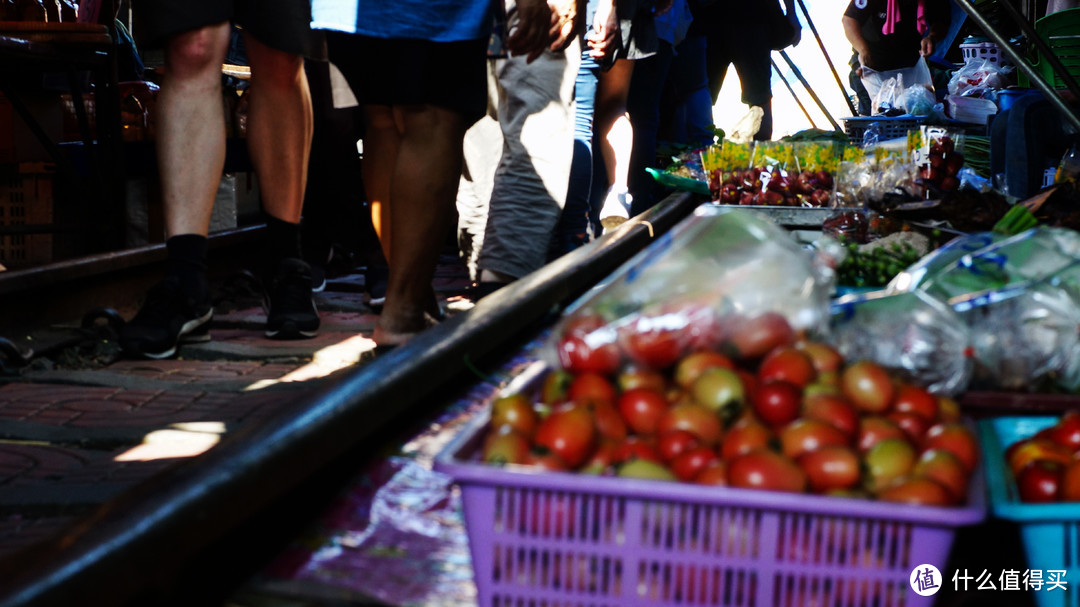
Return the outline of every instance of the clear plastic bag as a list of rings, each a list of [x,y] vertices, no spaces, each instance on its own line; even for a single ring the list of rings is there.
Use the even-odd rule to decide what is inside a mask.
[[[861,80],[872,102],[872,114],[876,115],[884,113],[892,109],[901,109],[905,107],[903,101],[905,91],[910,87],[921,86],[931,91],[934,87],[932,76],[924,58],[920,58],[912,67],[893,70],[877,71],[863,66]]]
[[[760,327],[763,333],[783,331],[819,336],[827,332],[829,284],[821,282],[829,273],[816,270],[814,256],[784,230],[757,212],[706,205],[696,210],[695,215],[627,262],[607,280],[568,309],[543,348],[545,359],[554,366],[574,371],[613,372],[629,363],[661,370],[689,352],[701,349],[720,349],[742,359],[756,356],[741,338],[753,327]]]
[[[963,96],[982,97],[1006,86],[1006,78],[999,66],[988,60],[984,59],[966,63],[951,76],[948,86],[949,95]]]
[[[881,292],[845,296],[833,303],[831,339],[847,360],[869,359],[896,371],[901,378],[923,385],[932,392],[953,395],[966,389],[972,376],[971,339],[968,329],[957,313],[938,299],[918,291],[892,294]]]

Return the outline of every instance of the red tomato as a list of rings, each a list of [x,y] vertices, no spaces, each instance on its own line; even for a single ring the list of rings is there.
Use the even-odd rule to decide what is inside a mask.
[[[719,418],[710,410],[703,406],[693,402],[685,402],[669,407],[657,424],[657,433],[662,435],[673,431],[680,430],[688,432],[693,435],[705,446],[714,446],[719,442],[723,433],[722,425]]]
[[[893,438],[906,440],[906,434],[896,423],[884,417],[868,416],[859,419],[859,428],[856,440],[856,446],[861,453],[865,453],[882,440]]]
[[[535,445],[545,447],[561,457],[568,467],[576,468],[586,461],[591,454],[596,440],[596,429],[592,415],[583,407],[568,407],[555,410],[543,420],[537,430],[534,441]]]
[[[701,442],[695,434],[685,430],[672,430],[670,431],[661,431],[658,438],[656,451],[664,462],[670,462],[683,453],[701,446]]]
[[[539,423],[539,418],[530,401],[524,394],[518,393],[493,400],[490,423],[492,428],[497,429],[507,427],[527,438],[532,438]]]
[[[625,392],[618,397],[617,404],[618,409],[627,425],[633,432],[643,435],[656,435],[659,421],[668,409],[668,402],[662,393],[649,389],[639,388]]]
[[[721,456],[726,460],[730,460],[738,456],[760,449],[768,449],[777,440],[773,432],[760,422],[751,420],[737,422],[724,436],[720,451]]]
[[[515,464],[523,462],[529,451],[529,441],[522,435],[504,426],[501,430],[493,431],[486,436],[481,450],[481,459],[486,463],[498,465]]]
[[[925,434],[932,422],[917,414],[909,412],[900,412],[892,411],[886,417],[898,425],[904,432],[907,438],[914,444],[921,444]]]
[[[615,455],[618,444],[610,440],[601,439],[590,458],[582,466],[578,471],[583,474],[602,475],[609,475],[614,473]]]
[[[611,374],[618,368],[621,358],[617,347],[613,344],[600,344],[592,347],[586,342],[585,337],[571,335],[563,337],[558,343],[557,350],[559,359],[563,368],[573,373],[582,373],[593,372],[601,374]]]
[[[613,456],[613,462],[617,466],[630,461],[637,460],[646,460],[662,464],[662,460],[652,443],[640,437],[634,436],[629,436],[626,440],[616,446]]]
[[[878,500],[913,505],[936,506],[948,506],[954,504],[953,498],[947,489],[932,479],[922,478],[913,478],[900,481],[884,489],[877,494]]]
[[[1074,411],[1069,411],[1062,416],[1055,425],[1050,428],[1047,434],[1050,439],[1074,452],[1080,449],[1080,412]]]
[[[782,453],[793,460],[801,456],[827,446],[847,446],[848,438],[839,430],[824,422],[812,419],[800,418],[789,424],[780,430],[779,435]]]
[[[1066,467],[1063,473],[1060,492],[1060,499],[1063,501],[1080,501],[1080,460],[1072,460]]]
[[[901,413],[912,413],[918,415],[932,424],[938,420],[939,409],[937,397],[922,387],[908,384],[903,384],[896,388],[893,399],[892,410]]]
[[[681,454],[671,461],[670,466],[672,471],[678,479],[689,482],[696,478],[709,464],[719,461],[719,457],[715,451],[707,447],[698,447]]]
[[[734,357],[746,360],[757,359],[763,356],[776,347],[788,345],[794,341],[795,333],[788,321],[782,314],[769,311],[749,318],[733,319],[729,326],[730,333],[727,339],[727,345]]]
[[[969,473],[973,471],[979,457],[979,446],[976,438],[970,429],[960,422],[944,422],[935,425],[927,430],[922,447],[926,449],[938,448],[953,452],[962,462]]]
[[[722,486],[727,486],[727,463],[723,460],[718,460],[707,465],[698,475],[693,482],[703,485]]]
[[[614,332],[606,327],[606,321],[597,314],[582,314],[567,321],[557,345],[557,352],[563,368],[573,373],[593,372],[603,374],[612,374],[618,367],[621,359]],[[605,335],[610,331],[611,335]]]
[[[801,408],[802,392],[798,386],[783,380],[770,380],[759,384],[751,393],[751,401],[754,412],[760,420],[769,425],[775,427],[781,426],[793,421],[798,417]]]
[[[840,375],[840,386],[843,394],[858,410],[873,414],[887,411],[892,400],[894,391],[892,380],[887,371],[881,366],[871,361],[863,360],[854,363],[846,367]]]
[[[600,374],[593,372],[586,372],[575,376],[568,387],[566,396],[568,401],[575,403],[586,403],[600,401],[614,403],[616,395],[616,389],[607,378]]]
[[[843,356],[833,347],[823,342],[811,341],[802,341],[795,345],[810,357],[814,367],[818,374],[831,373],[837,373],[843,365]]]
[[[776,380],[786,381],[800,388],[804,388],[816,378],[817,373],[809,356],[802,350],[789,346],[775,348],[769,352],[760,363],[757,375],[759,380],[763,383]]]
[[[804,394],[801,415],[807,418],[820,420],[832,425],[850,437],[856,436],[859,428],[859,415],[852,405],[840,395],[818,394],[808,396]]]
[[[1006,460],[1014,475],[1031,462],[1040,460],[1053,461],[1064,465],[1070,463],[1073,458],[1072,454],[1068,449],[1049,439],[1036,437],[1017,441],[1006,450]]]
[[[817,450],[802,455],[796,462],[807,475],[810,490],[816,493],[822,493],[833,490],[854,488],[860,480],[860,461],[858,456],[851,448],[844,446],[824,446]]]
[[[621,371],[616,378],[616,383],[620,391],[624,392],[636,388],[647,388],[662,392],[667,389],[667,381],[663,374],[657,371],[638,366],[630,366]]]
[[[646,367],[654,369],[666,369],[675,363],[683,353],[685,342],[679,322],[685,323],[685,319],[680,320],[675,314],[656,317],[641,317],[620,332],[620,342],[622,350],[628,358]]]
[[[1044,460],[1038,460],[1030,463],[1021,470],[1016,478],[1018,491],[1021,501],[1028,503],[1049,503],[1059,501],[1064,466],[1060,463]]]
[[[524,465],[532,466],[545,471],[565,471],[569,468],[566,463],[561,457],[545,448],[532,448],[521,463]]]
[[[951,504],[962,504],[966,499],[968,484],[968,475],[963,465],[957,457],[950,452],[937,449],[932,449],[923,452],[913,468],[912,476],[916,478],[928,478],[937,482],[947,489],[953,498]]]
[[[713,351],[706,350],[692,353],[681,359],[675,367],[674,378],[677,384],[688,389],[705,370],[716,367],[730,369],[734,369],[734,364],[728,357]]]
[[[807,488],[807,475],[790,459],[780,454],[767,450],[756,450],[737,457],[728,463],[728,483],[733,487],[795,492],[803,492]]]
[[[587,406],[592,412],[597,433],[599,437],[616,442],[624,441],[628,434],[628,429],[621,415],[612,403],[607,401],[596,401]]]

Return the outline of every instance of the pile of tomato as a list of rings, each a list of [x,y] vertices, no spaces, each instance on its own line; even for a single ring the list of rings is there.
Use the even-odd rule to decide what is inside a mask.
[[[612,325],[595,315],[583,314],[562,326],[555,339],[561,366],[548,372],[535,392],[501,396],[492,403],[490,423],[482,444],[481,458],[490,464],[533,466],[552,471],[677,481],[732,487],[872,498],[912,504],[957,505],[965,503],[968,484],[979,454],[974,433],[960,419],[956,402],[899,379],[872,361],[847,362],[833,346],[797,335],[783,315],[773,312],[716,319],[698,309],[681,312]]]
[[[1070,411],[1061,416],[1055,423],[1032,436],[1015,441],[1005,450],[1005,460],[1016,481],[1019,499],[1028,503],[1047,503],[1080,501],[1080,411]]]

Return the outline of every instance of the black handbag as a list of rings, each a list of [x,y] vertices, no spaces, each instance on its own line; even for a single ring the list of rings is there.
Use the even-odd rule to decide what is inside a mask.
[[[779,0],[766,0],[767,4],[766,11],[767,12],[766,19],[768,27],[770,47],[773,50],[781,50],[789,46],[795,34],[795,27],[784,13],[779,3]]]

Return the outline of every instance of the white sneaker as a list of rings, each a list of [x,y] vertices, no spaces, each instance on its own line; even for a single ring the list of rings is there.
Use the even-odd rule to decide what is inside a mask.
[[[601,225],[606,229],[610,229],[622,224],[629,219],[629,213],[632,197],[627,191],[616,192],[609,189],[599,215]]]

